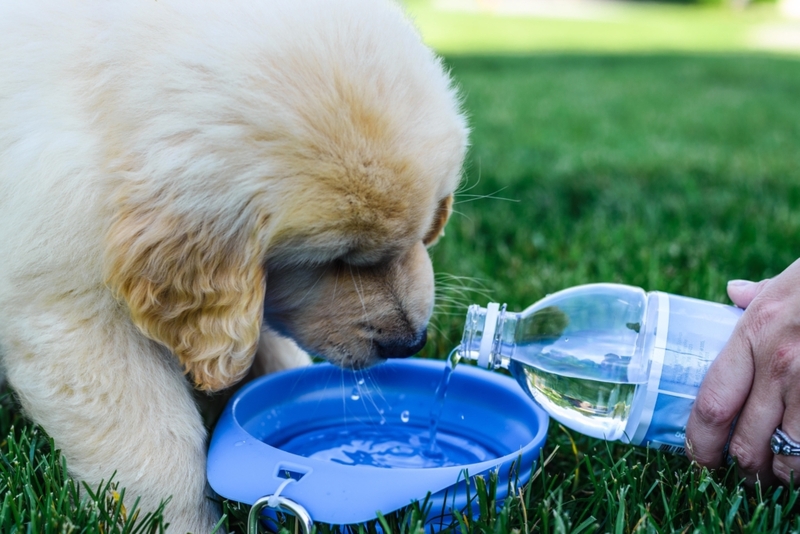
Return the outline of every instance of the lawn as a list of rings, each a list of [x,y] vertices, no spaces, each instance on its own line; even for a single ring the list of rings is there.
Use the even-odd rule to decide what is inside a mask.
[[[473,134],[463,183],[446,236],[432,251],[440,295],[424,357],[442,359],[459,340],[467,304],[497,300],[518,311],[548,293],[583,282],[621,282],[725,303],[725,281],[734,278],[760,279],[776,274],[797,258],[800,229],[800,58],[752,53],[735,44],[679,47],[619,47],[591,53],[589,44],[541,49],[518,45],[510,55],[486,44],[483,49],[465,37],[460,48],[446,38],[447,29],[431,30],[435,17],[445,17],[425,4],[412,4],[424,35],[446,52],[446,61],[461,89]],[[491,492],[479,490],[480,519],[454,523],[455,532],[694,532],[800,532],[796,489],[740,488],[733,469],[713,474],[695,468],[684,458],[588,439],[553,423],[539,468],[531,483],[497,513],[489,501]],[[158,518],[130,521],[135,511],[122,509],[114,492],[81,490],[64,475],[63,463],[46,436],[23,420],[7,397],[0,411],[0,532],[102,532],[159,531]],[[226,502],[229,526],[242,532],[247,508]],[[417,514],[414,508],[385,518],[390,528]],[[720,17],[734,25],[749,15],[721,12]],[[514,19],[508,24],[526,24],[548,26],[539,19]],[[342,530],[319,524],[322,532]],[[588,36],[579,30],[572,43]],[[690,18],[712,15],[691,11]],[[766,10],[752,17],[773,17]],[[376,531],[374,522],[363,530]],[[677,9],[645,6],[641,9]]]

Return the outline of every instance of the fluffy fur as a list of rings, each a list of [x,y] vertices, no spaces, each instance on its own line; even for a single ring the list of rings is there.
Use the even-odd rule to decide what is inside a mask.
[[[354,369],[415,351],[422,343],[433,300],[432,270],[425,247],[436,240],[448,218],[466,144],[466,127],[447,74],[396,5],[386,0],[136,0],[126,1],[38,0],[0,3],[0,358],[7,378],[28,415],[46,429],[66,455],[71,473],[92,485],[113,475],[147,510],[172,495],[166,514],[174,531],[208,532],[219,515],[207,496],[204,467],[206,433],[191,388],[214,391],[233,385],[250,370],[261,372],[308,363],[307,350]]]

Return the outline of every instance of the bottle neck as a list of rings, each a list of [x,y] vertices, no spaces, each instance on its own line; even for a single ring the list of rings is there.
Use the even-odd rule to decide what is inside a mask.
[[[476,361],[479,367],[492,369],[508,367],[515,348],[515,335],[518,319],[518,314],[511,312],[507,312],[505,304],[490,303],[486,308],[474,304],[469,307],[460,347],[458,351],[461,358]]]

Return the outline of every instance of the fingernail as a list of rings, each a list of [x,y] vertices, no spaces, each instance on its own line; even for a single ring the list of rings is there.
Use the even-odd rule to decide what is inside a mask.
[[[727,286],[729,287],[733,286],[734,287],[740,287],[748,285],[755,283],[747,280],[735,279],[727,282]]]

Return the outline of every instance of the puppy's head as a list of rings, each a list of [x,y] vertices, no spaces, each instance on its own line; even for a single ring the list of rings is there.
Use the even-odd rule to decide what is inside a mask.
[[[448,75],[395,5],[371,0],[281,2],[280,26],[261,33],[272,36],[269,46],[247,46],[238,58],[243,74],[237,79],[225,64],[225,84],[192,83],[190,72],[169,81],[212,91],[208,97],[169,102],[169,113],[181,120],[218,117],[224,127],[211,129],[189,124],[163,142],[135,150],[148,156],[145,162],[133,165],[120,189],[107,247],[107,281],[129,307],[134,323],[147,335],[171,348],[202,389],[220,389],[239,379],[251,364],[262,320],[310,352],[346,367],[361,368],[386,358],[407,356],[422,348],[433,303],[433,275],[426,248],[437,240],[449,216],[465,153],[467,129]],[[137,135],[146,145],[149,125],[145,124]],[[200,73],[207,78],[214,70],[213,62]],[[167,152],[170,157],[156,157],[153,152]]]
[[[451,212],[454,191],[459,177],[465,142],[464,125],[452,102],[438,109],[414,110],[363,96],[347,100],[334,109],[339,121],[329,121],[330,129],[318,125],[310,137],[283,152],[282,160],[294,177],[282,194],[284,205],[266,256],[265,320],[275,330],[294,339],[304,349],[345,367],[362,368],[385,358],[409,356],[419,351],[426,341],[426,326],[433,307],[434,291],[432,266],[426,249],[440,237]],[[334,110],[318,109],[316,117],[332,116]]]
[[[287,243],[276,246],[268,262],[265,319],[273,329],[292,338],[304,349],[345,367],[362,368],[386,358],[409,356],[419,351],[427,339],[426,326],[432,310],[434,295],[433,271],[426,247],[434,243],[441,233],[450,213],[452,202],[452,192],[438,199],[436,191],[419,191],[414,196],[412,187],[406,184],[380,194],[388,202],[377,206],[354,207],[345,200],[341,220],[313,237],[314,242],[322,236],[323,246],[314,259],[299,263],[293,252],[297,244],[287,245],[299,237],[292,233],[286,234]],[[304,245],[302,256],[314,251],[313,246]]]

